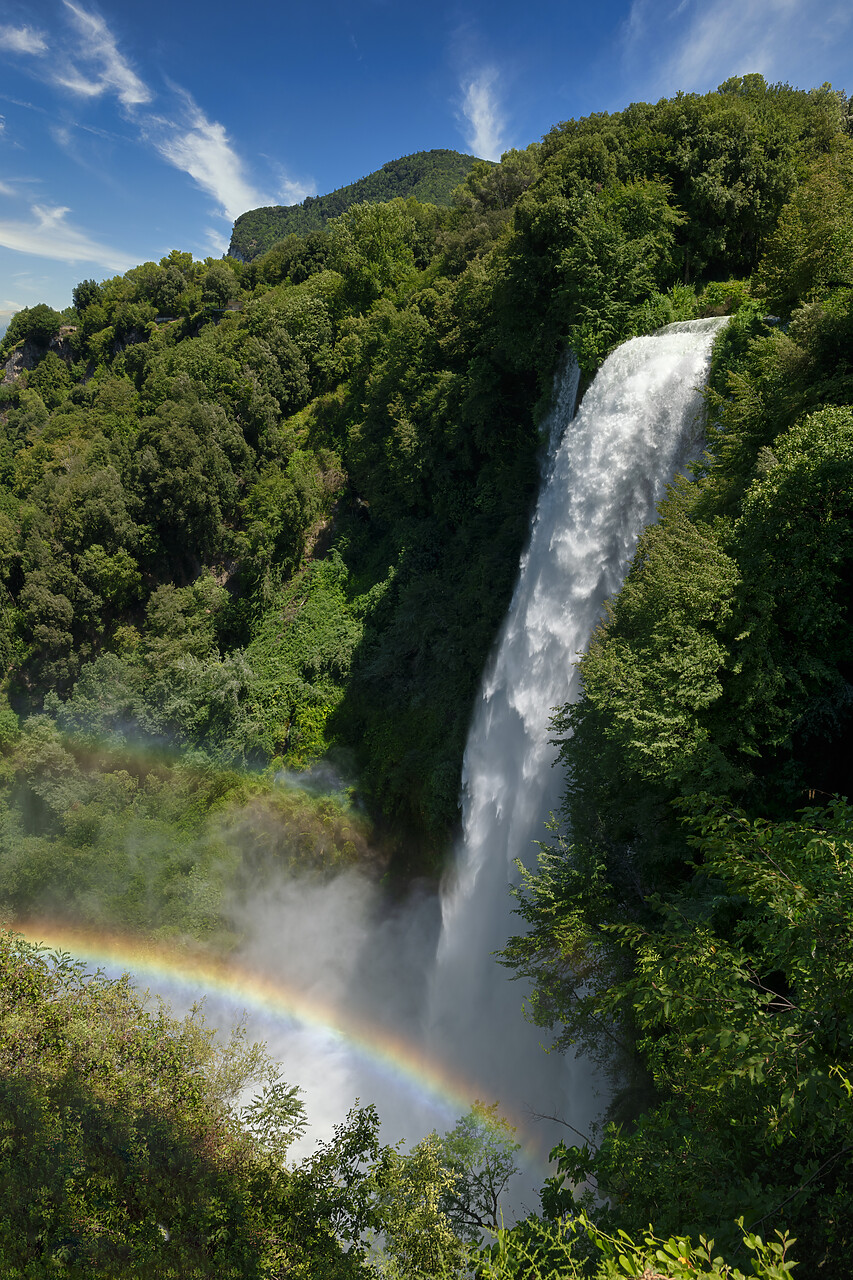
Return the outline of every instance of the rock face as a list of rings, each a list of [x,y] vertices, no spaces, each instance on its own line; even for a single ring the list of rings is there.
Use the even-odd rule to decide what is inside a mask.
[[[33,367],[32,360],[29,364],[25,363],[25,349],[28,344],[24,344],[23,348],[15,349],[5,363],[3,376],[1,385],[10,385],[17,381],[24,369]]]
[[[0,385],[10,385],[15,383],[25,371],[33,369],[48,351],[52,351],[67,364],[72,364],[74,356],[71,346],[70,337],[76,330],[76,326],[68,325],[61,328],[58,334],[45,345],[29,338],[11,352],[3,367],[3,375]]]

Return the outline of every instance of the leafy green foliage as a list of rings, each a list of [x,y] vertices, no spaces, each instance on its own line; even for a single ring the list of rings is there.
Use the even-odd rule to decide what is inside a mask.
[[[260,1046],[247,1047],[240,1030],[228,1045],[218,1046],[195,1011],[181,1023],[161,1007],[152,1012],[127,980],[88,974],[66,955],[50,955],[4,930],[0,934],[0,1169],[5,1205],[0,1231],[0,1253],[7,1276],[119,1277],[259,1277],[280,1274],[284,1264],[294,1276],[364,1277],[362,1233],[376,1221],[369,1201],[370,1175],[358,1175],[358,1165],[378,1158],[375,1112],[353,1113],[316,1155],[290,1171],[281,1166],[266,1140],[258,1142],[252,1125],[261,1114],[271,1121],[269,1099],[280,1088],[276,1074],[249,1114],[250,1129],[243,1128],[231,1103],[249,1081],[269,1078],[271,1064]]]
[[[834,236],[832,219],[846,217],[843,192],[832,208],[816,194],[830,189],[841,162],[829,155],[811,160],[769,243],[754,286],[770,292],[791,317],[785,327],[727,282],[708,289],[702,308],[741,302],[716,347],[708,400],[708,454],[667,494],[657,523],[643,534],[632,570],[580,663],[584,694],[553,719],[569,783],[562,812],[572,836],[544,850],[536,873],[524,872],[518,909],[528,928],[505,948],[503,960],[534,983],[528,1011],[537,1022],[556,1028],[560,1045],[583,1045],[611,1071],[616,1086],[610,1117],[597,1144],[557,1148],[558,1174],[544,1188],[543,1207],[557,1221],[580,1197],[601,1228],[637,1239],[649,1220],[664,1234],[713,1232],[730,1267],[743,1247],[739,1219],[753,1232],[790,1228],[805,1266],[843,1271],[849,1256],[852,1032],[846,992],[850,955],[849,874],[853,850],[847,802],[800,811],[802,804],[849,788],[850,550],[851,296],[839,267],[848,238]]]
[[[222,308],[237,294],[239,287],[236,275],[225,263],[212,263],[202,280],[202,299],[204,303],[212,308]]]
[[[42,302],[30,308],[26,307],[13,316],[0,343],[0,356],[6,355],[17,344],[29,340],[41,347],[45,347],[58,333],[62,323],[62,315]]]
[[[432,1132],[406,1152],[396,1148],[384,1152],[384,1164],[377,1171],[377,1191],[382,1223],[382,1250],[376,1259],[377,1273],[386,1280],[423,1280],[468,1274],[484,1235],[497,1233],[502,1220],[500,1198],[516,1169],[514,1157],[519,1148],[510,1126],[499,1116],[497,1104],[486,1106],[478,1102],[444,1137]]]
[[[478,1103],[440,1140],[441,1161],[453,1177],[439,1202],[459,1238],[477,1242],[486,1231],[497,1232],[502,1223],[502,1196],[517,1169],[515,1158],[521,1146],[514,1139],[514,1131],[507,1121],[500,1116],[497,1103],[489,1105]]]
[[[262,1045],[248,1044],[241,1024],[223,1045],[205,1024],[198,1007],[180,1022],[161,1004],[153,1008],[128,981],[89,973],[65,954],[50,954],[3,929],[0,933],[0,1166],[5,1208],[0,1231],[0,1257],[9,1276],[140,1277],[273,1276],[286,1271],[295,1277],[404,1277],[409,1280],[476,1274],[495,1277],[560,1275],[684,1277],[694,1275],[742,1280],[742,1273],[713,1255],[713,1240],[695,1246],[683,1234],[632,1241],[626,1233],[609,1234],[583,1215],[556,1227],[535,1219],[496,1233],[495,1245],[469,1250],[451,1228],[440,1199],[458,1185],[459,1174],[444,1163],[443,1145],[433,1134],[408,1153],[378,1145],[375,1109],[354,1110],[327,1141],[299,1163],[284,1164],[287,1149],[306,1124],[297,1090],[284,1082]],[[468,1165],[480,1158],[512,1150],[499,1135],[484,1145],[478,1134],[492,1109],[465,1118],[444,1141]],[[790,1274],[785,1248],[749,1232],[743,1242],[756,1256],[753,1274],[767,1280],[782,1280]],[[253,1082],[263,1086],[248,1105],[237,1107],[238,1096]],[[594,1271],[585,1264],[594,1249],[602,1255]],[[385,1244],[380,1254],[369,1247],[379,1231]]]
[[[252,1136],[260,1148],[275,1162],[281,1164],[293,1142],[302,1137],[308,1125],[307,1115],[299,1094],[303,1091],[297,1086],[288,1085],[281,1077],[280,1068],[275,1068],[261,1090],[240,1112],[240,1119],[243,1126]]]
[[[838,154],[822,157],[812,165],[808,175],[783,211],[768,244],[757,275],[757,285],[772,307],[788,315],[798,304],[809,301],[828,287],[850,287],[853,283],[853,156],[849,145]]]
[[[565,806],[573,844],[557,841],[519,891],[527,933],[509,942],[504,959],[532,979],[531,1015],[604,1060],[619,1087],[599,1146],[560,1147],[539,1218],[499,1230],[499,1196],[514,1167],[514,1137],[486,1107],[407,1152],[378,1146],[376,1113],[356,1110],[307,1162],[284,1165],[306,1120],[297,1091],[241,1042],[222,1056],[199,1029],[144,1010],[130,989],[6,944],[1,1053],[7,1146],[3,1248],[20,1274],[139,1275],[507,1276],[738,1276],[750,1250],[756,1276],[789,1276],[787,1242],[765,1244],[758,1234],[791,1225],[807,1266],[843,1274],[850,1254],[850,816],[844,804],[795,816],[804,798],[849,785],[853,465],[850,151],[847,101],[827,87],[804,93],[749,75],[698,93],[565,123],[495,166],[446,152],[407,157],[354,186],[291,210],[254,211],[236,224],[232,260],[197,262],[180,250],[107,281],[80,281],[64,316],[42,305],[15,316],[1,348],[18,371],[0,392],[0,898],[18,917],[43,912],[158,937],[234,946],[233,905],[274,872],[325,874],[344,863],[378,857],[346,797],[320,799],[247,773],[244,764],[301,769],[327,754],[357,773],[361,795],[397,838],[406,870],[436,866],[457,817],[459,767],[473,692],[508,601],[539,474],[540,427],[558,357],[572,344],[588,377],[617,342],[679,318],[732,313],[714,354],[706,459],[670,492],[582,665],[584,697],[554,719],[570,781]],[[263,1090],[238,1113],[234,1089],[263,1066]],[[578,1214],[572,1183],[604,1197]]]
[[[53,351],[48,351],[36,367],[28,375],[26,384],[38,392],[46,406],[50,409],[58,407],[71,385],[71,378],[66,365]]]
[[[266,751],[290,767],[303,767],[334,745],[326,724],[341,700],[355,649],[362,636],[362,623],[346,598],[347,570],[341,558],[335,555],[316,565],[303,578],[295,580],[264,615],[246,654],[256,673],[251,690],[251,712],[264,727]]]
[[[635,909],[660,876],[678,878],[684,849],[667,805],[679,793],[710,789],[783,814],[793,812],[805,789],[831,793],[846,785],[844,772],[849,728],[847,678],[850,638],[846,585],[849,579],[850,377],[839,345],[851,322],[850,295],[837,290],[829,302],[815,302],[795,313],[787,334],[769,328],[747,307],[734,318],[727,333],[729,394],[710,393],[711,412],[720,416],[709,442],[710,456],[693,482],[680,481],[661,506],[659,522],[644,533],[629,577],[582,661],[584,697],[557,713],[555,724],[569,772],[567,808],[575,838],[589,846],[591,860],[603,859],[619,897]]]
[[[330,259],[332,266],[347,280],[346,291],[348,300],[355,310],[367,310],[372,303],[384,295],[394,300],[413,283],[415,274],[415,248],[418,235],[418,224],[401,199],[376,205],[364,202],[350,206],[330,227]]]
[[[78,314],[82,314],[88,306],[100,302],[102,297],[102,291],[97,281],[93,279],[85,279],[76,285],[72,291],[72,303]]]
[[[18,712],[40,711],[50,690],[88,710],[103,698],[105,726],[139,717],[141,734],[257,761],[279,755],[299,768],[331,749],[351,762],[373,812],[392,821],[409,858],[434,858],[456,821],[459,767],[471,700],[511,590],[538,478],[539,429],[556,363],[568,341],[589,373],[622,338],[701,311],[734,310],[745,295],[732,276],[775,261],[774,229],[781,209],[817,209],[846,162],[844,103],[827,89],[805,94],[754,76],[728,82],[719,90],[561,124],[543,140],[492,165],[437,153],[387,165],[380,182],[323,205],[324,229],[289,235],[252,263],[199,261],[177,250],[110,280],[78,284],[68,333],[2,394],[3,583],[11,605],[2,622],[10,692]],[[726,359],[736,379],[762,360],[761,395],[717,384],[722,430],[717,448],[745,492],[756,453],[805,412],[846,403],[849,312],[835,287],[796,313],[788,334],[763,330],[756,307],[740,305]],[[741,623],[737,588],[729,621],[706,619],[692,631],[697,667],[691,692],[672,693],[677,670],[637,712],[660,724],[676,709],[679,761],[648,772],[650,796],[681,768],[750,771],[741,748],[715,742],[711,721],[741,673],[727,628]],[[199,653],[156,629],[161,589],[183,590],[210,577],[225,589],[209,644]],[[749,574],[713,520],[740,500],[733,480],[714,512],[682,520],[698,528],[719,574]],[[445,170],[454,169],[452,206],[419,203],[411,185]],[[307,583],[310,600],[295,626],[275,627]],[[671,631],[690,609],[687,597],[670,615]],[[645,682],[632,650],[630,683]],[[787,699],[801,675],[783,679]],[[810,683],[814,708],[826,691]]]
[[[701,1276],[711,1280],[746,1280],[746,1273],[715,1253],[715,1241],[701,1236],[698,1245],[686,1235],[676,1234],[667,1238],[655,1235],[650,1229],[633,1237],[621,1230],[611,1235],[582,1212],[562,1222],[548,1223],[531,1217],[512,1229],[499,1231],[493,1248],[478,1258],[478,1275],[485,1280],[543,1280],[557,1275],[572,1280],[620,1280],[627,1275],[642,1280],[692,1280]],[[743,1246],[753,1255],[748,1275],[766,1280],[788,1280],[796,1263],[789,1258],[789,1245],[796,1243],[785,1236],[768,1242],[756,1233],[742,1232]]]
[[[794,817],[803,795],[846,787],[850,750],[851,307],[848,110],[828,86],[806,93],[746,75],[716,90],[567,122],[497,166],[436,152],[386,166],[378,177],[289,211],[254,211],[235,226],[235,259],[199,262],[180,250],[107,281],[81,281],[65,318],[45,307],[17,316],[2,348],[27,368],[0,392],[0,646],[6,678],[0,712],[0,890],[8,912],[54,914],[229,949],[233,904],[274,870],[323,872],[376,855],[345,797],[317,799],[246,773],[245,763],[302,768],[329,754],[357,773],[361,794],[396,835],[407,868],[435,867],[457,817],[459,767],[473,692],[509,597],[539,475],[540,425],[559,354],[571,343],[588,377],[617,342],[681,317],[735,313],[715,352],[706,459],[670,493],[582,666],[585,697],[554,720],[568,771],[572,846],[557,842],[519,892],[527,933],[509,943],[505,959],[533,979],[532,1015],[604,1059],[622,1087],[598,1148],[560,1148],[539,1218],[499,1231],[499,1195],[515,1164],[513,1136],[483,1107],[407,1152],[378,1146],[376,1113],[356,1110],[306,1163],[284,1167],[305,1120],[297,1089],[268,1069],[261,1093],[238,1114],[232,1089],[255,1059],[245,1045],[218,1059],[199,1031],[151,1018],[128,991],[15,952],[15,982],[31,967],[41,992],[15,1053],[50,1028],[45,1055],[2,1086],[33,1142],[8,1175],[21,1218],[8,1239],[34,1275],[46,1255],[69,1275],[112,1274],[132,1256],[136,1274],[278,1274],[338,1276],[738,1275],[747,1249],[767,1280],[791,1274],[786,1242],[764,1244],[758,1233],[791,1223],[808,1266],[843,1271],[850,1244],[849,816],[844,806]],[[187,1174],[167,1225],[162,1157]],[[577,1213],[571,1184],[588,1183],[605,1197],[591,1217]],[[196,1189],[199,1227],[191,1227],[186,1192]],[[672,803],[693,796],[687,829]],[[111,1140],[88,1156],[97,1129]]]
[[[383,1248],[377,1263],[378,1274],[385,1280],[425,1280],[429,1277],[458,1276],[463,1266],[465,1251],[443,1208],[443,1202],[456,1184],[455,1175],[443,1164],[441,1144],[436,1135],[432,1133],[405,1154],[396,1149],[389,1154],[380,1195]]]
[[[849,1249],[851,1112],[848,1091],[853,1031],[846,976],[853,959],[849,904],[853,844],[850,809],[841,801],[830,810],[806,810],[797,820],[781,823],[752,820],[720,803],[698,798],[690,803],[689,841],[696,857],[691,884],[677,895],[649,896],[644,923],[627,923],[599,875],[598,902],[568,898],[576,883],[565,864],[581,867],[576,850],[547,854],[538,876],[528,874],[520,909],[532,932],[512,941],[507,959],[541,986],[536,1011],[563,1020],[567,1041],[591,1040],[600,1048],[605,1037],[634,1033],[659,1100],[628,1130],[617,1124],[607,1125],[598,1147],[558,1148],[560,1174],[550,1182],[543,1202],[554,1217],[573,1204],[571,1185],[590,1181],[610,1207],[595,1212],[602,1222],[635,1234],[650,1219],[663,1231],[713,1231],[730,1258],[740,1238],[735,1219],[744,1214],[753,1228],[783,1224],[799,1235],[798,1255],[817,1265],[837,1265]],[[560,973],[567,964],[574,975],[574,994]],[[585,971],[574,966],[577,955],[592,956]]]

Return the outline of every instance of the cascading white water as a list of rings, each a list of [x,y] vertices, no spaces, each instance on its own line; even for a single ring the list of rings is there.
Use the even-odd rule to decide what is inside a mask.
[[[507,888],[517,878],[515,859],[532,864],[549,812],[558,805],[564,779],[551,767],[557,755],[548,731],[552,709],[576,697],[576,659],[586,646],[607,598],[619,591],[639,538],[678,468],[694,454],[700,430],[701,386],[706,378],[714,336],[723,321],[715,319],[672,324],[655,336],[629,340],[608,358],[586,395],[577,417],[566,430],[565,394],[557,395],[551,427],[561,439],[541,493],[515,592],[472,719],[463,766],[463,838],[454,873],[442,895],[442,926],[431,983],[428,1014],[430,1049],[470,1079],[485,1100],[498,1099],[515,1113],[558,1114],[582,1130],[592,1111],[591,1081],[574,1065],[540,1050],[543,1033],[521,1021],[522,991],[491,956],[519,926]]]
[[[548,733],[551,710],[575,696],[575,658],[586,645],[606,599],[618,592],[640,536],[669,480],[697,449],[701,396],[718,319],[671,325],[657,335],[626,342],[604,363],[568,430],[577,388],[577,372],[568,361],[560,374],[549,428],[552,450],[517,586],[475,709],[465,754],[463,784],[464,837],[453,875],[442,893],[440,921],[435,898],[422,889],[390,912],[373,885],[351,873],[321,884],[289,882],[253,906],[245,923],[255,935],[242,960],[280,980],[366,1027],[365,1037],[393,1033],[463,1086],[471,1100],[496,1101],[544,1151],[566,1132],[528,1122],[528,1113],[557,1114],[582,1131],[597,1110],[591,1072],[540,1049],[542,1033],[522,1020],[522,991],[492,957],[518,927],[508,889],[518,858],[532,863],[549,811],[558,805],[563,782]],[[312,1138],[327,1136],[355,1098],[377,1103],[387,1140],[418,1140],[429,1128],[448,1129],[461,1111],[458,1088],[452,1099],[420,1090],[356,1052],[351,1041],[303,1026],[285,1032],[258,1026],[282,1061],[288,1077],[305,1088]],[[524,1196],[541,1184],[542,1168],[531,1170]]]

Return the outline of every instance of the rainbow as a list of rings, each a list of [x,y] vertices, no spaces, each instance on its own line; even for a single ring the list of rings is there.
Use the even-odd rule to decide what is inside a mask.
[[[6,926],[32,943],[68,954],[100,969],[130,973],[135,980],[149,983],[158,993],[174,993],[194,999],[208,994],[233,1006],[237,1014],[245,1010],[277,1022],[282,1022],[323,1033],[418,1095],[422,1100],[451,1108],[456,1116],[468,1111],[477,1098],[476,1089],[403,1038],[367,1021],[348,1017],[312,994],[309,998],[290,985],[231,960],[226,961],[206,953],[122,934],[90,929],[61,922],[33,919],[11,923]],[[522,1125],[509,1116],[527,1159],[534,1159],[532,1145],[526,1141]]]

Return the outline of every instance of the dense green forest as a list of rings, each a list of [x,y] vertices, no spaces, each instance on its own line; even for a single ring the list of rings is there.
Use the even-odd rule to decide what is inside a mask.
[[[464,1208],[513,1165],[510,1134],[477,1113],[404,1155],[378,1145],[373,1113],[356,1111],[309,1164],[289,1163],[285,1147],[301,1117],[297,1097],[247,1045],[216,1051],[202,1028],[141,1008],[135,996],[4,935],[3,1093],[4,1187],[23,1205],[2,1243],[19,1275],[135,1275],[488,1276],[741,1275],[788,1276],[791,1264],[846,1275],[853,1219],[852,818],[845,802],[851,757],[853,403],[853,130],[846,97],[827,86],[806,93],[747,75],[717,89],[559,124],[539,143],[472,168],[446,208],[411,198],[352,205],[322,229],[288,237],[252,262],[195,260],[180,251],[107,281],[82,280],[64,314],[41,305],[17,314],[0,346],[7,372],[0,396],[3,705],[0,711],[0,901],[11,920],[43,911],[227,950],[235,941],[229,907],[250,871],[356,863],[390,880],[439,869],[456,821],[462,747],[476,684],[509,599],[538,481],[542,422],[560,352],[573,347],[587,380],[617,343],[676,319],[729,314],[712,362],[705,457],[670,492],[582,665],[583,697],[555,715],[568,789],[537,872],[526,873],[517,904],[530,932],[509,941],[503,959],[534,982],[530,1014],[599,1060],[619,1084],[610,1124],[587,1145],[563,1145],[539,1215],[484,1237]],[[282,790],[275,775],[325,761],[346,780],[331,797]],[[255,1111],[238,1112],[228,1081],[261,1079]],[[201,1209],[163,1206],[168,1187],[185,1175]],[[158,1164],[162,1126],[180,1131],[171,1164]],[[129,1192],[144,1161],[149,1190]]]
[[[449,150],[439,150],[415,153],[387,163],[372,174],[323,196],[309,196],[300,204],[289,206],[270,206],[244,212],[235,220],[228,254],[244,263],[260,256],[289,235],[301,235],[322,230],[330,220],[338,217],[355,203],[383,203],[399,198],[414,198],[420,202],[449,207],[454,192],[478,162],[476,158]]]

